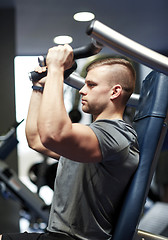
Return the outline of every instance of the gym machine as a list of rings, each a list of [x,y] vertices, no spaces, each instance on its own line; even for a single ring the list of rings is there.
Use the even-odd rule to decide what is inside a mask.
[[[168,238],[148,232],[142,231],[138,229],[138,226],[147,196],[153,175],[156,168],[157,162],[164,140],[167,131],[168,117],[168,75],[168,59],[167,57],[152,50],[124,36],[98,21],[94,19],[88,27],[87,34],[91,36],[101,48],[106,46],[111,48],[138,62],[153,69],[153,70],[146,78],[143,82],[140,96],[136,96],[134,103],[136,102],[136,110],[134,122],[134,126],[137,132],[140,149],[140,164],[132,180],[121,209],[113,235],[112,240],[154,240],[166,240]],[[72,82],[69,85],[78,89],[81,84],[81,77],[71,74],[67,80]]]
[[[168,127],[168,70],[168,58],[129,39],[113,30],[107,26],[96,20],[94,20],[87,29],[88,34],[104,46],[107,46],[131,58],[136,61],[153,69],[153,70],[146,78],[143,82],[137,107],[134,119],[134,126],[137,132],[140,149],[140,164],[133,178],[123,203],[113,235],[112,240],[162,240],[166,240],[168,238],[138,229],[138,225],[143,212],[143,208],[146,200],[153,175],[156,168],[157,162],[165,137]]]
[[[20,210],[21,217],[28,218],[32,225],[33,227],[33,223],[42,223],[47,224],[48,220],[49,212],[49,206],[47,206],[43,200],[39,197],[39,195],[29,190],[29,188],[24,185],[18,177],[17,173],[7,165],[4,160],[6,159],[6,158],[18,144],[18,141],[16,137],[16,129],[19,125],[22,122],[15,124],[5,135],[1,136],[0,137],[0,191],[4,199],[11,199],[18,202],[19,203],[21,207],[21,212]]]
[[[16,129],[21,122],[15,124],[6,134],[0,137],[0,191],[2,195],[5,199],[12,199],[20,203],[21,209],[20,213],[21,217],[28,218],[33,228],[33,223],[39,224],[43,223],[45,224],[41,226],[45,226],[48,222],[49,212],[50,206],[47,206],[43,200],[39,197],[38,193],[34,193],[27,187],[22,182],[18,177],[16,172],[7,165],[4,161],[6,158],[18,144],[18,141],[16,137]],[[101,50],[101,46],[97,44],[92,42],[86,46],[81,47],[74,50],[74,58],[77,59],[91,56],[97,54]],[[75,85],[78,90],[84,83],[84,79],[79,77],[79,76],[74,74],[75,78],[68,79],[68,77],[77,67],[76,61],[70,70],[65,71],[64,78],[68,85]],[[40,75],[35,72],[31,72],[29,75],[30,79],[38,81],[42,77],[46,76],[46,72]],[[42,60],[42,55],[39,58],[39,65]],[[45,64],[45,58],[43,58],[43,64]]]
[[[113,240],[159,240],[166,240],[168,238],[139,230],[138,226],[148,192],[152,177],[156,168],[157,160],[167,131],[168,117],[167,113],[168,107],[168,75],[168,58],[133,41],[120,34],[95,19],[87,29],[87,34],[91,36],[95,41],[90,46],[94,48],[94,51],[90,53],[90,48],[86,55],[79,56],[78,53],[74,56],[74,60],[78,58],[91,56],[100,52],[103,47],[107,46],[131,58],[136,61],[154,69],[146,78],[143,83],[140,95],[136,95],[131,104],[136,105],[136,111],[134,125],[137,132],[141,155],[140,156],[140,164],[133,178],[123,203],[117,222],[112,239]],[[74,68],[69,71],[65,77],[65,83],[79,90],[83,86],[84,82],[82,78],[74,73],[73,74]],[[44,76],[31,71],[30,76],[31,81],[37,81]],[[39,58],[39,64],[45,65],[45,56]],[[36,208],[34,199],[31,206],[26,202],[27,205],[32,209]],[[9,179],[11,178],[10,173],[8,178],[4,178],[10,189]],[[12,188],[12,192],[19,192],[17,191]],[[19,200],[21,199],[19,195]]]

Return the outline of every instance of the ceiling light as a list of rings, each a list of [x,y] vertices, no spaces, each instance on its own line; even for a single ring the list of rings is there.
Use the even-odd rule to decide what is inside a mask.
[[[93,13],[89,12],[78,12],[80,13],[76,13],[73,17],[76,21],[90,21],[94,19],[95,17],[95,15]]]
[[[68,44],[72,42],[73,41],[72,37],[65,35],[61,35],[63,36],[58,36],[53,39],[54,43],[59,44]]]

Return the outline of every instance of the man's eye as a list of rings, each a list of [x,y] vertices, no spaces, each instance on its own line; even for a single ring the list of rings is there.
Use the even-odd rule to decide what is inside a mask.
[[[94,87],[96,85],[92,83],[89,83],[88,86],[90,87]]]

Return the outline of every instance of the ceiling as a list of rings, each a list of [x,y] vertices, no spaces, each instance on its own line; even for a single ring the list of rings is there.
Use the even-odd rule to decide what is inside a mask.
[[[166,54],[168,51],[168,29],[167,25],[168,21],[168,0],[140,0],[142,1],[130,0],[125,1],[123,0],[85,0],[81,1],[77,0],[28,0],[1,0],[0,7],[7,7],[14,6],[16,13],[16,55],[38,55],[47,53],[48,48],[54,46],[53,39],[55,36],[62,35],[68,35],[72,36],[74,40],[71,44],[72,48],[76,48],[90,43],[90,37],[86,35],[86,29],[89,23],[77,22],[73,19],[73,15],[77,12],[84,11],[90,11],[94,13],[97,20],[110,27],[116,31],[135,41],[156,51],[161,52]],[[111,51],[111,50],[104,48],[103,51]]]

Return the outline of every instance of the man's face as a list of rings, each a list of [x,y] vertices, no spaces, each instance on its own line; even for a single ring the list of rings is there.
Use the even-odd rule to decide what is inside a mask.
[[[101,67],[96,67],[90,70],[87,75],[85,80],[85,84],[81,90],[79,92],[82,96],[82,101],[81,99],[82,105],[82,110],[87,113],[89,113],[95,116],[97,116],[104,111],[110,102],[111,88],[113,87],[108,83],[110,83],[111,73],[109,70],[109,66],[99,66]]]

